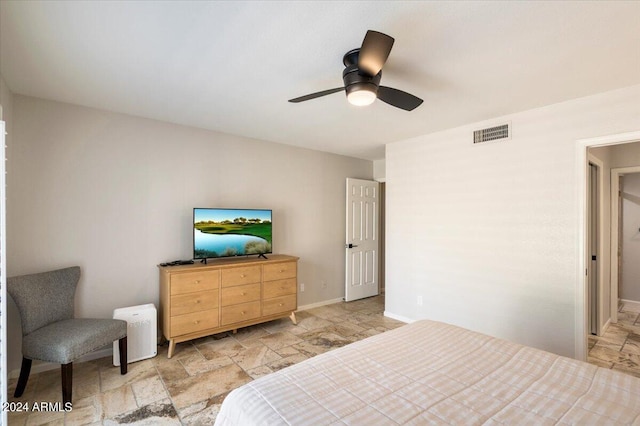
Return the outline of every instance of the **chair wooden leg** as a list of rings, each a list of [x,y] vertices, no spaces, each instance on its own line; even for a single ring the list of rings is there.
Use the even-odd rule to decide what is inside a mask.
[[[70,403],[72,402],[72,379],[73,363],[69,363],[67,364],[62,364],[61,367],[62,394],[63,404]]]
[[[30,373],[31,368],[32,364],[32,360],[23,357],[22,362],[21,368],[17,385],[15,390],[14,397],[21,397],[26,387]]]
[[[123,338],[119,339],[119,357],[120,363],[121,375],[125,375],[127,372],[127,364],[128,360],[127,353],[127,336],[123,337]]]

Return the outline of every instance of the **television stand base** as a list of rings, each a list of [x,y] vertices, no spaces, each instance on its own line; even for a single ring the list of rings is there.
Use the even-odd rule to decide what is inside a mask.
[[[262,254],[262,253],[258,255],[258,258],[261,258],[268,259],[265,254]]]
[[[207,264],[207,260],[208,259],[205,258],[201,259],[200,263]]]

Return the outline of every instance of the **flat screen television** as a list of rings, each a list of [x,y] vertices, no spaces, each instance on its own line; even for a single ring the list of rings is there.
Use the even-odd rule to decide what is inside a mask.
[[[263,258],[265,254],[272,253],[272,210],[248,209],[198,208],[193,208],[193,259],[202,259],[205,263],[207,258],[215,258],[235,256],[258,255]]]

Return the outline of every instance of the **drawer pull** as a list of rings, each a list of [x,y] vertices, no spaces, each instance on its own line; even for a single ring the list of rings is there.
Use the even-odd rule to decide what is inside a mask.
[[[241,278],[245,278],[247,276],[245,274],[241,274],[240,276]]]
[[[245,315],[246,313],[247,312],[243,311],[242,310],[241,315]]]
[[[280,272],[281,273],[285,272],[286,271],[282,269],[278,271]]]
[[[279,306],[282,307],[283,305],[283,303],[279,303]]]
[[[196,304],[199,304],[201,302],[198,298],[198,300],[196,300]]]
[[[199,284],[200,282],[200,280],[195,280],[195,284]]]
[[[242,292],[241,294],[242,296],[246,296],[247,293],[246,292]]]
[[[195,323],[196,325],[200,323],[200,322],[201,321],[198,320],[194,321],[194,325]]]

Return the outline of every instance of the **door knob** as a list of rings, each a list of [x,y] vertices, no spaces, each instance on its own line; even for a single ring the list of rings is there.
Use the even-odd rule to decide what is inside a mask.
[[[345,247],[347,248],[351,248],[358,247],[358,245],[356,245],[349,243],[350,244],[346,244]]]

